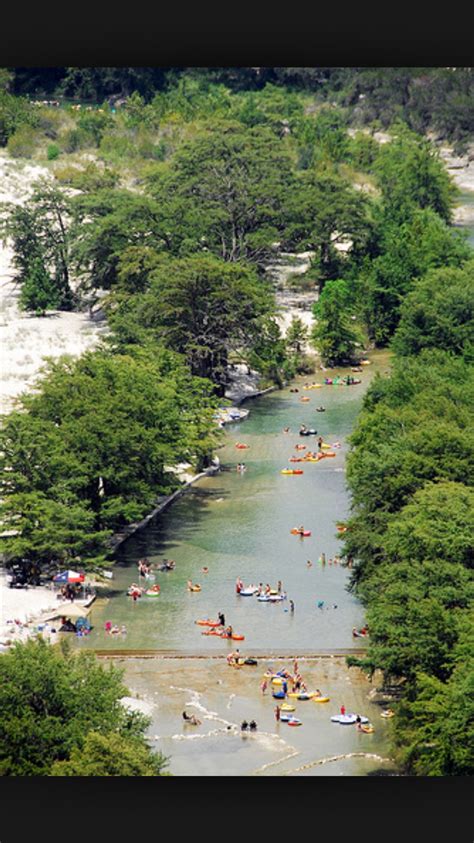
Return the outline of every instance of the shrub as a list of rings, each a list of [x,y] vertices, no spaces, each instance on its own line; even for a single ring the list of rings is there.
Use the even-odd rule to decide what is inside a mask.
[[[11,136],[8,140],[7,147],[8,151],[12,157],[19,158],[32,158],[36,144],[36,138],[34,128],[27,126],[22,126],[16,131]]]
[[[55,144],[50,144],[47,149],[47,159],[51,161],[56,159],[60,156],[60,151],[59,147]]]

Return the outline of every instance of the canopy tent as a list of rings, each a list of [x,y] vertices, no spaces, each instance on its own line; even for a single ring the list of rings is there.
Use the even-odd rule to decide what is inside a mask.
[[[66,571],[62,572],[53,577],[53,582],[60,584],[73,583],[82,583],[85,579],[85,575],[71,570]]]

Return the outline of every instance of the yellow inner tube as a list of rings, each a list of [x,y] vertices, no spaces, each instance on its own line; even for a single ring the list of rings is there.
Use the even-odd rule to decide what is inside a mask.
[[[281,706],[281,711],[290,712],[295,711],[295,706],[285,703]]]
[[[330,701],[330,698],[326,697],[318,696],[313,696],[312,698],[313,702],[320,703],[326,703]]]
[[[192,592],[200,592],[201,590],[201,586],[199,585],[195,585],[191,587],[188,589]]]
[[[277,685],[282,685],[283,683],[283,679],[278,677],[274,677],[276,678],[272,678],[272,684]]]

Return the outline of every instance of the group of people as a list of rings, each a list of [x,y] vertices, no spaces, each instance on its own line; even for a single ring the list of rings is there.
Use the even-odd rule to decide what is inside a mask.
[[[237,471],[241,473],[245,472],[247,467],[245,463],[238,463],[237,466]]]
[[[125,623],[120,627],[116,624],[113,625],[111,621],[106,621],[104,625],[104,629],[107,634],[122,634],[123,636],[127,634],[127,629]]]

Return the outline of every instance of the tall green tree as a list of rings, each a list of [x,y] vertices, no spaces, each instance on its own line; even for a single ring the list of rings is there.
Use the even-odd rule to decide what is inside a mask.
[[[361,342],[361,337],[352,320],[353,302],[348,286],[342,279],[333,281],[328,281],[318,301],[314,307],[314,313],[317,323],[312,333],[313,341],[324,361],[332,365],[336,365],[353,362],[357,344]]]

